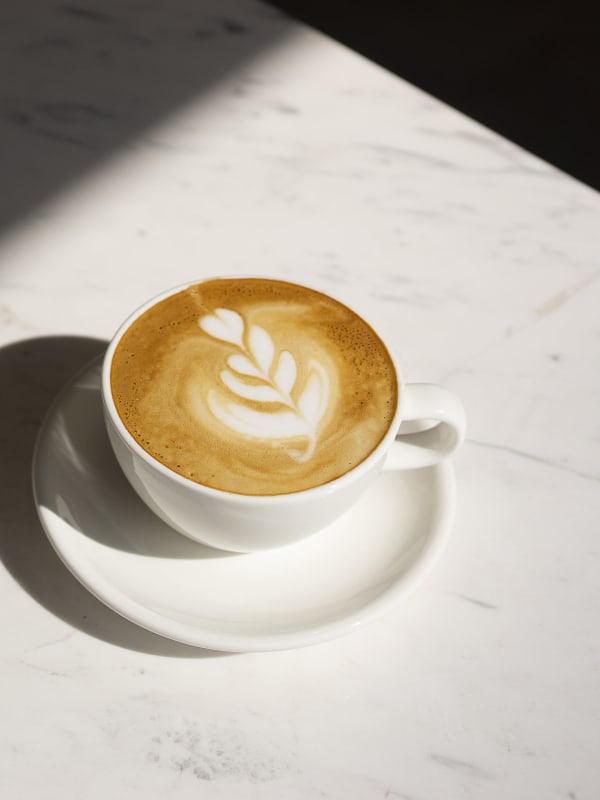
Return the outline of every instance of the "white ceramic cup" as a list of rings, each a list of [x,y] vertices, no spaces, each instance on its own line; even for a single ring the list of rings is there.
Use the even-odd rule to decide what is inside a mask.
[[[125,332],[147,310],[167,297],[204,281],[200,280],[167,291],[147,302],[125,320],[110,343],[103,362],[101,391],[107,432],[116,457],[127,479],[144,502],[172,528],[193,539],[219,549],[236,552],[250,552],[288,545],[322,529],[348,511],[378,474],[386,461],[397,469],[421,468],[435,464],[455,451],[465,437],[465,415],[461,402],[449,391],[435,384],[405,384],[392,351],[387,348],[395,367],[398,386],[398,401],[392,421],[384,437],[366,459],[340,477],[322,485],[289,494],[258,496],[242,495],[201,485],[176,473],[148,454],[127,430],[120,418],[113,399],[110,380],[112,360],[119,342]]]

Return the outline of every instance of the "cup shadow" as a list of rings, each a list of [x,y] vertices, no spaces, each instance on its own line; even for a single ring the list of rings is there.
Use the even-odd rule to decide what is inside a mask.
[[[210,657],[224,654],[177,643],[138,627],[107,607],[86,590],[67,569],[54,551],[43,530],[37,515],[31,487],[31,464],[35,443],[42,421],[62,387],[87,364],[104,352],[107,342],[98,339],[68,336],[49,336],[18,341],[0,349],[0,384],[5,388],[0,395],[0,504],[0,558],[14,579],[39,603],[52,613],[74,627],[97,638],[121,647],[151,654],[178,657]],[[91,413],[98,412],[99,397],[97,392],[91,398]],[[154,546],[159,548],[158,539],[154,538]],[[102,457],[109,458],[110,454],[106,451]]]
[[[237,554],[205,546],[180,534],[157,517],[138,496],[125,477],[112,450],[104,424],[100,387],[102,359],[98,357],[85,365],[59,396],[44,425],[42,437],[44,454],[38,456],[36,466],[44,478],[36,484],[37,503],[64,520],[82,535],[95,540],[106,546],[138,555],[172,559],[192,559],[235,558]]]

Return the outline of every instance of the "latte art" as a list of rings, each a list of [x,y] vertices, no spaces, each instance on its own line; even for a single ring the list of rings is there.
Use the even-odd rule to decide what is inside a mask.
[[[210,280],[190,287],[156,303],[135,320],[122,337],[116,349],[111,368],[111,388],[119,416],[130,433],[149,454],[169,468],[198,483],[235,493],[273,495],[300,491],[335,479],[365,459],[387,432],[395,411],[397,396],[395,370],[385,346],[366,322],[340,303],[316,291],[282,281],[238,278]]]
[[[329,396],[329,379],[325,370],[317,360],[310,359],[308,363],[308,377],[301,391],[297,392],[298,367],[294,355],[285,349],[276,354],[274,342],[268,332],[258,325],[246,326],[241,315],[231,309],[217,308],[213,314],[199,319],[200,328],[212,337],[232,344],[239,351],[227,358],[227,368],[220,373],[220,377],[229,394],[238,398],[238,402],[232,402],[227,394],[215,389],[208,390],[208,404],[215,417],[234,431],[258,439],[274,441],[304,437],[308,440],[305,451],[289,448],[288,454],[302,462],[310,458],[316,445],[319,424],[327,407]],[[258,410],[240,400],[270,404],[269,410]]]

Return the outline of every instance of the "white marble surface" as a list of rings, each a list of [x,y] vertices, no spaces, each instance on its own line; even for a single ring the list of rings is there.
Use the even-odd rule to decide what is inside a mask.
[[[326,798],[399,800],[559,798],[581,800],[598,797],[599,668],[600,392],[600,201],[596,193],[333,42],[254,2],[198,3],[178,1],[175,14],[157,2],[64,4],[28,15],[27,3],[5,15],[2,51],[9,88],[3,96],[1,142],[6,161],[0,236],[0,477],[0,677],[0,795],[11,800],[130,798]],[[469,438],[456,460],[460,505],[450,546],[431,577],[396,609],[345,638],[301,650],[229,656],[200,652],[142,631],[106,609],[71,578],[45,540],[33,508],[29,480],[31,449],[43,413],[61,384],[106,342],[126,312],[157,291],[195,277],[227,272],[267,273],[308,281],[362,308],[398,346],[408,380],[439,380],[461,395],[469,412]]]

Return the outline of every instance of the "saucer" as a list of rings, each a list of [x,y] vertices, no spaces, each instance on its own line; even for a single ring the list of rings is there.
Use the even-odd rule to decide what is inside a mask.
[[[38,435],[33,462],[33,482],[36,507],[47,536],[65,565],[90,592],[118,613],[150,631],[187,644],[215,650],[237,652],[279,650],[317,643],[353,631],[395,604],[424,578],[438,557],[451,531],[455,505],[454,473],[451,463],[410,471],[383,471],[354,507],[332,525],[305,540],[283,548],[249,554],[232,554],[203,546],[175,532],[153,514],[136,495],[119,468],[105,432],[100,395],[100,360],[96,360],[73,379],[50,409]]]

